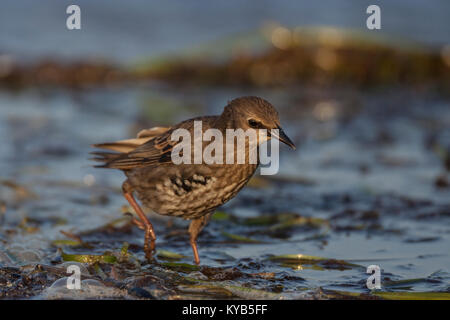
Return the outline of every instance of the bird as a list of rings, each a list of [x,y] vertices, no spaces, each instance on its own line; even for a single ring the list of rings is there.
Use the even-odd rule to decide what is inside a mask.
[[[136,138],[91,145],[95,148],[106,150],[91,152],[95,157],[90,159],[103,163],[94,167],[122,170],[127,178],[122,185],[122,193],[136,213],[137,217],[132,217],[132,222],[139,228],[145,231],[144,248],[145,256],[150,259],[155,250],[156,235],[152,224],[136,200],[135,194],[143,206],[161,215],[183,218],[190,221],[188,230],[195,263],[200,264],[197,243],[198,235],[206,225],[217,208],[236,196],[254,174],[260,162],[259,155],[254,163],[247,161],[243,163],[208,163],[204,162],[175,164],[172,160],[172,152],[181,142],[172,139],[172,135],[180,129],[195,135],[195,123],[200,121],[202,133],[214,128],[225,135],[229,129],[258,130],[264,129],[269,131],[265,140],[259,136],[255,145],[245,139],[245,153],[248,159],[252,148],[258,149],[261,144],[273,138],[277,139],[295,150],[295,145],[280,126],[279,114],[273,105],[263,98],[252,96],[244,96],[229,101],[220,115],[197,117],[183,121],[171,127],[156,127],[140,131]],[[216,150],[224,158],[231,152],[238,152],[237,147],[228,150],[224,147]],[[203,141],[202,146],[208,145],[208,141]]]

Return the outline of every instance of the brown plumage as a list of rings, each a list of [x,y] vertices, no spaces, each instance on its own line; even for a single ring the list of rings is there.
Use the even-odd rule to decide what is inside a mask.
[[[174,164],[171,157],[172,151],[178,142],[172,141],[171,136],[175,129],[186,129],[193,137],[194,133],[194,121],[201,121],[203,133],[208,129],[217,129],[225,135],[226,129],[279,129],[279,140],[294,148],[293,144],[280,128],[278,113],[270,103],[263,99],[256,97],[242,97],[230,101],[220,116],[206,116],[189,119],[169,128],[158,127],[141,131],[136,138],[109,143],[97,144],[93,147],[115,151],[113,152],[93,152],[97,157],[92,160],[104,162],[97,167],[118,169],[123,171],[128,178],[122,185],[124,195],[136,212],[140,219],[132,219],[136,225],[145,231],[145,251],[148,258],[154,249],[156,237],[152,225],[132,196],[135,192],[143,205],[162,215],[181,217],[192,221],[189,227],[190,239],[196,263],[199,263],[196,241],[199,233],[206,224],[216,208],[229,200],[237,194],[252,176],[257,168],[258,163],[254,164],[248,163],[249,144],[246,140],[246,164],[224,164],[205,164]],[[211,142],[203,142],[203,147],[207,146]],[[222,156],[226,157],[225,146]]]

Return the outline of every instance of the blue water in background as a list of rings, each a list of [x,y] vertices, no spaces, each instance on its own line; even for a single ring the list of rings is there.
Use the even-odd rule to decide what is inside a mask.
[[[173,52],[197,46],[227,35],[257,30],[266,22],[275,22],[288,26],[330,26],[366,30],[366,8],[371,4],[378,4],[381,9],[381,19],[382,29],[374,32],[433,45],[450,43],[450,23],[448,16],[450,9],[450,1],[444,0],[423,1],[419,0],[391,0],[385,1],[363,0],[337,1],[291,1],[287,0],[275,1],[242,1],[238,0],[220,1],[161,1],[79,0],[75,1],[35,0],[2,1],[0,7],[0,53],[7,53],[26,60],[38,57],[61,57],[69,59],[79,59],[89,57],[105,58],[117,62],[126,62]],[[78,4],[81,8],[82,29],[69,31],[66,27],[66,7],[71,4]]]

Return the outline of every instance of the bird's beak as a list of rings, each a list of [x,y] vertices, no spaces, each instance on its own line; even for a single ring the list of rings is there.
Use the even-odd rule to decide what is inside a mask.
[[[271,136],[274,137],[280,141],[291,147],[294,151],[296,148],[294,144],[291,140],[285,133],[282,128],[278,126],[277,128],[278,130],[278,136],[275,132],[271,131]]]

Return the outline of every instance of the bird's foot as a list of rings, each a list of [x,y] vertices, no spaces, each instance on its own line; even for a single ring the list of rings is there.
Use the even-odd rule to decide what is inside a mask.
[[[131,218],[131,222],[140,229],[145,231],[144,250],[146,259],[150,261],[153,260],[153,254],[156,250],[156,244],[155,246],[156,237],[152,228],[140,220],[136,218],[130,212],[126,212],[123,214]]]
[[[144,249],[145,255],[148,260],[152,260],[153,258],[153,254],[156,250],[155,246],[156,238],[153,229],[148,226],[144,226],[145,232],[145,238]]]
[[[150,260],[152,258],[152,254],[155,250],[155,246],[156,236],[154,231],[153,226],[134,198],[132,192],[133,190],[127,179],[122,186],[124,196],[132,207],[136,213],[139,218],[140,219],[132,218],[132,222],[140,228],[145,230],[145,236],[144,249],[146,257]]]

